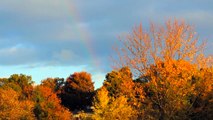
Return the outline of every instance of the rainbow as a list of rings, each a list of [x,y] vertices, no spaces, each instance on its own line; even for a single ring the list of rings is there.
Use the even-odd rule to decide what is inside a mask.
[[[91,34],[87,28],[85,27],[83,27],[83,28],[76,25],[77,26],[74,26],[78,35],[80,38],[80,40],[85,47],[91,60],[92,60],[92,64],[95,68],[97,70],[101,72],[102,70],[100,68],[100,62],[96,59],[97,57],[95,52],[93,48],[94,48],[92,44],[91,45],[92,38]],[[69,5],[68,9],[70,13],[71,17],[71,21],[70,19],[69,21],[76,23],[76,24],[82,21],[82,19],[81,14],[77,11],[79,10],[75,7],[75,3],[70,1],[69,0],[68,7]]]

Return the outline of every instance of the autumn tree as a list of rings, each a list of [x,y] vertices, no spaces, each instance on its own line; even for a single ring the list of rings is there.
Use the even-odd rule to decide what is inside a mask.
[[[60,79],[53,79],[44,80],[41,85],[35,86],[33,88],[33,82],[30,76],[14,74],[15,75],[11,75],[9,78],[0,79],[0,119],[13,119],[11,120],[19,119],[23,120],[30,119],[28,120],[35,119],[41,120],[46,119],[55,119],[70,120],[72,117],[72,115],[67,108],[66,108],[61,105],[61,101],[58,97],[56,93],[56,91],[57,85],[59,85],[60,81]]]
[[[196,74],[198,69],[193,65],[183,60],[175,61],[177,60],[173,60],[165,62],[160,62],[155,65],[151,66],[149,72],[144,76],[148,77],[149,81],[144,88],[146,93],[146,104],[150,106],[146,108],[149,113],[154,113],[148,117],[152,117],[156,119],[185,119],[188,117],[187,115],[189,111],[188,111],[192,105],[195,99],[192,99],[191,97],[195,91],[195,84],[193,80],[194,75]],[[151,109],[148,108],[151,107]]]
[[[129,105],[128,106],[127,100],[128,99],[123,96],[122,96],[115,98],[109,96],[108,93],[107,89],[104,87],[102,87],[102,88],[98,90],[96,94],[94,99],[94,103],[93,108],[94,106],[94,111],[93,118],[96,120],[113,120],[115,119],[120,120],[124,120],[135,119],[135,112],[133,108]]]
[[[53,92],[57,93],[55,94],[60,94],[61,91],[65,83],[64,82],[64,78],[49,78],[45,79],[41,81],[41,85],[44,86],[51,88]]]
[[[196,33],[191,26],[179,21],[175,20],[174,21],[168,20],[165,25],[159,26],[152,24],[150,25],[150,29],[146,30],[140,25],[134,28],[131,34],[128,34],[125,38],[121,38],[120,40],[123,46],[121,48],[117,48],[118,57],[117,62],[115,59],[115,67],[119,67],[126,66],[130,67],[135,77],[139,77],[145,73],[149,69],[150,65],[156,64],[160,61],[166,61],[171,59],[180,60],[186,60],[191,63],[195,63],[201,58],[203,54],[204,42],[198,42],[198,37]]]
[[[103,87],[105,87],[109,93],[109,96],[116,99],[116,98],[121,97],[125,97],[127,100],[128,105],[132,106],[135,109],[139,110],[141,107],[142,103],[144,99],[144,94],[143,89],[141,85],[139,85],[140,83],[135,82],[132,77],[132,73],[128,67],[124,67],[117,71],[115,71],[115,70],[111,72],[106,75],[106,79],[104,82]]]
[[[19,92],[21,94],[20,99],[27,99],[31,98],[31,97],[33,93],[33,85],[34,81],[33,83],[31,76],[29,76],[22,74],[18,75],[20,74],[14,74],[12,75],[8,78],[2,79],[1,81],[1,85],[2,83],[1,87],[7,87],[5,88],[9,87],[16,91],[17,92]]]
[[[84,109],[88,106],[91,106],[92,102],[92,99],[94,91],[94,86],[92,81],[91,76],[89,73],[85,72],[75,72],[75,73],[69,76],[65,82],[61,93],[60,96],[62,100],[62,104],[72,110],[79,109]]]
[[[106,76],[106,80],[104,81],[104,85],[107,89],[109,92],[110,96],[118,97],[124,94],[129,94],[127,90],[133,89],[132,88],[134,85],[132,77],[132,74],[129,68],[127,67],[125,67],[117,71],[113,71],[107,74]]]
[[[19,100],[19,98],[21,94],[18,92],[9,87],[3,87],[5,88],[0,87],[0,119],[5,120],[19,120],[17,119],[24,120],[34,120],[35,118],[34,114],[33,113],[34,102],[29,100]]]
[[[144,117],[147,119],[153,118],[154,119],[190,119],[188,118],[197,119],[203,119],[201,118],[210,119],[213,111],[211,108],[212,106],[213,95],[211,93],[213,89],[213,85],[212,80],[213,73],[212,68],[198,69],[198,66],[195,64],[190,64],[189,62],[182,60],[171,60],[164,62],[160,62],[155,65],[152,65],[149,70],[144,76],[147,79],[149,79],[149,83],[145,83],[144,90],[146,94],[145,101],[144,100],[145,112],[146,112]]]
[[[195,89],[193,92],[193,96],[192,94],[191,99],[193,99],[191,108],[188,110],[190,110],[189,115],[192,119],[200,119],[204,118],[207,119],[211,119],[213,116],[213,82],[213,67],[208,67],[210,68],[203,68],[199,70],[198,71],[196,75],[194,75],[193,80],[193,81],[195,84]]]
[[[70,120],[72,117],[72,113],[70,113],[68,109],[64,107],[60,104],[61,102],[61,101],[57,96],[52,89],[46,86],[40,85],[35,88],[35,92],[34,96],[35,104],[34,111],[33,109],[36,118],[39,120],[46,120],[44,119],[55,120],[53,119],[57,120],[61,119],[62,120]]]
[[[206,119],[211,117],[207,117],[207,113],[212,113],[212,109],[207,106],[212,106],[212,95],[210,91],[212,91],[212,66],[212,57],[204,57],[203,50],[205,44],[199,41],[197,36],[190,25],[188,25],[183,22],[179,22],[176,20],[173,22],[169,21],[168,20],[164,26],[158,26],[151,24],[149,31],[145,31],[141,25],[133,29],[132,34],[127,35],[126,39],[120,39],[123,44],[123,48],[117,50],[119,59],[116,63],[117,67],[127,66],[130,67],[133,72],[135,78],[137,78],[137,83],[141,83],[143,89],[145,93],[145,99],[143,103],[144,119],[186,119],[193,118],[200,119],[201,113]]]
[[[22,89],[26,86],[29,86],[33,84],[34,82],[32,80],[31,76],[28,76],[23,74],[17,75],[19,74],[14,74],[12,75],[8,78],[9,83],[10,82],[13,82],[19,85]]]

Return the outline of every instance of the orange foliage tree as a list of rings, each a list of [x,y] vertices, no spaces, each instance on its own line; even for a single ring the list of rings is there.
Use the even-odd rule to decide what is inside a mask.
[[[34,98],[36,103],[34,109],[34,113],[37,119],[53,119],[70,120],[72,116],[72,115],[69,111],[69,110],[64,107],[60,104],[61,102],[61,100],[57,97],[56,93],[53,92],[52,89],[46,86],[44,86],[40,85],[35,88],[35,96]]]
[[[213,110],[208,106],[212,106],[212,95],[211,93],[213,88],[212,69],[212,57],[204,57],[203,52],[205,44],[201,42],[198,42],[198,38],[191,26],[176,20],[172,23],[169,19],[164,26],[158,26],[151,24],[149,31],[145,31],[142,27],[142,25],[133,29],[133,34],[127,35],[126,39],[120,39],[124,46],[120,49],[117,49],[119,59],[116,63],[117,67],[127,66],[130,67],[138,82],[141,82],[141,85],[145,93],[145,99],[143,103],[143,109],[144,113],[142,117],[145,119],[183,119],[194,118],[198,119],[202,118],[201,115],[206,118],[211,118],[211,115],[207,116],[208,113],[212,114]]]
[[[171,60],[164,62],[160,62],[155,65],[151,66],[148,72],[144,76],[149,78],[150,80],[149,81],[144,88],[147,94],[146,97],[146,101],[149,106],[146,108],[149,113],[153,113],[154,114],[148,117],[153,117],[156,119],[160,118],[161,119],[185,119],[188,117],[187,115],[195,99],[190,98],[195,92],[195,83],[193,79],[194,75],[196,74],[198,69],[197,69],[195,65],[191,65],[191,64],[183,60],[175,61],[177,60]],[[151,107],[151,109],[148,108]]]
[[[142,25],[139,26],[134,28],[132,33],[127,35],[126,38],[120,40],[122,44],[122,48],[117,48],[118,58],[117,62],[115,59],[115,67],[129,66],[133,72],[133,73],[137,78],[145,73],[148,68],[149,70],[150,65],[157,63],[160,61],[166,61],[170,59],[181,60],[186,60],[190,62],[191,63],[196,63],[203,55],[203,51],[205,44],[204,42],[198,42],[198,37],[196,33],[191,26],[184,23],[185,22],[180,22],[176,20],[175,19],[173,23],[171,20],[168,20],[165,25],[159,26],[152,24],[150,25],[150,29],[147,31],[143,29]]]
[[[0,86],[0,119],[7,120],[26,119],[30,120],[34,120],[35,118],[33,112],[34,102],[29,100],[19,100],[20,94],[12,89],[8,87],[9,88],[1,88]]]
[[[145,117],[157,119],[186,119],[191,118],[195,119],[207,118],[207,119],[211,118],[213,113],[212,105],[213,95],[212,97],[213,85],[213,74],[212,67],[203,69],[198,69],[198,66],[194,64],[190,64],[190,63],[184,60],[168,60],[170,61],[160,62],[155,65],[150,66],[149,71],[142,77],[146,77],[150,81],[145,84],[144,89],[146,94],[146,98],[145,102],[146,110]]]
[[[51,88],[53,92],[58,93],[56,94],[60,94],[61,91],[64,84],[64,78],[48,78],[46,79],[45,79],[41,81],[41,85],[44,86]]]

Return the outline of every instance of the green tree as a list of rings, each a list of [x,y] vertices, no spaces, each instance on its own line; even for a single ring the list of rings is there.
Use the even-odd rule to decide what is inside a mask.
[[[109,92],[110,96],[117,97],[118,95],[118,97],[124,94],[132,94],[128,92],[131,92],[127,90],[131,90],[134,85],[132,77],[132,74],[129,68],[127,67],[125,67],[123,68],[118,71],[112,71],[112,72],[107,74],[106,76],[106,80],[104,81],[104,85],[107,89]],[[126,85],[127,84],[129,85]]]
[[[144,93],[143,88],[140,84],[133,80],[131,71],[130,70],[128,67],[124,67],[117,71],[113,71],[109,73],[106,75],[106,79],[103,86],[108,90],[109,94],[109,96],[116,99],[120,97],[125,97],[127,100],[128,105],[129,105],[133,108],[137,110],[138,110],[138,114],[136,115],[140,115],[141,110],[140,112],[142,105],[143,100],[144,102]]]
[[[20,99],[26,99],[31,98],[31,97],[33,93],[33,85],[34,81],[33,83],[31,76],[29,76],[22,74],[18,75],[20,74],[15,74],[11,75],[9,78],[5,78],[3,81],[3,78],[1,82],[2,86],[3,87],[7,87],[5,88],[9,87],[16,91],[21,93]]]
[[[13,82],[17,84],[18,84],[23,90],[25,86],[31,86],[34,82],[32,80],[31,76],[28,76],[23,74],[17,75],[19,74],[15,74],[11,75],[8,79],[8,82]]]

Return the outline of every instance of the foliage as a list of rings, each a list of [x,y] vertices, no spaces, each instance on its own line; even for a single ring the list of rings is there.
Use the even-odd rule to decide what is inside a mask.
[[[199,70],[197,74],[196,75],[193,79],[195,82],[195,89],[194,93],[192,97],[193,99],[193,103],[190,110],[190,117],[194,119],[203,119],[201,118],[211,119],[213,116],[213,82],[213,67],[209,67],[211,68],[206,68]]]
[[[129,91],[125,91],[128,89],[128,90],[131,89],[134,84],[132,79],[132,75],[130,69],[127,67],[125,67],[123,68],[118,71],[112,71],[112,72],[107,74],[106,76],[106,80],[104,82],[104,86],[106,87],[109,92],[110,96],[112,96],[116,97],[124,94],[128,92]],[[129,86],[129,89],[128,88]]]
[[[55,120],[61,119],[64,120],[70,120],[72,115],[67,109],[60,105],[60,100],[57,96],[52,90],[52,89],[46,86],[39,85],[41,86],[37,86],[35,90],[35,98],[36,104],[34,109],[34,113],[37,119],[42,120],[48,119]]]
[[[22,74],[18,75],[19,74],[15,74],[11,75],[8,79],[8,82],[13,82],[19,85],[22,89],[26,86],[29,86],[33,84],[34,82],[32,80],[31,76],[27,76]]]
[[[106,88],[103,87],[99,90],[98,90],[94,100],[94,111],[93,118],[97,120],[115,120],[113,119],[122,120],[126,120],[133,119],[135,115],[135,113],[134,109],[130,106],[128,105],[127,100],[124,96],[119,97],[115,99],[108,96],[108,92]]]
[[[93,92],[94,90],[93,81],[92,83],[91,75],[89,73],[85,72],[76,72],[73,74],[69,76],[71,77],[68,77],[66,82],[65,85],[65,86],[69,87],[66,89],[70,89],[67,91],[71,90],[70,91],[74,90],[83,92]]]
[[[46,79],[45,79],[41,81],[41,85],[44,86],[51,88],[53,92],[57,93],[58,94],[61,92],[62,88],[65,83],[64,84],[64,79],[62,78],[48,78]]]
[[[140,110],[142,105],[141,103],[144,101],[144,95],[143,88],[140,83],[134,82],[132,78],[132,74],[129,68],[128,67],[124,67],[117,71],[113,71],[109,73],[106,75],[106,79],[104,82],[104,86],[107,90],[109,92],[109,96],[115,98],[121,97],[125,97],[127,100],[128,105],[132,106],[135,109]],[[139,114],[142,111],[138,111]]]
[[[201,119],[205,114],[207,119],[207,113],[212,113],[212,109],[208,107],[212,105],[212,93],[212,71],[211,73],[213,59],[210,57],[204,57],[203,50],[205,44],[199,41],[197,36],[190,25],[188,25],[183,22],[179,22],[176,20],[172,22],[168,20],[164,26],[156,26],[152,23],[149,31],[145,31],[141,25],[133,29],[132,34],[127,35],[125,39],[120,39],[123,44],[122,48],[117,50],[118,54],[118,59],[115,67],[127,66],[130,67],[137,80],[134,82],[143,88],[145,98],[142,102],[142,107],[141,111],[143,119],[187,119],[192,118]],[[121,77],[110,77],[119,82]],[[119,89],[120,86],[114,87]]]
[[[7,120],[13,120],[17,119],[26,120],[31,120],[35,119],[33,112],[33,108],[34,104],[32,101],[26,100],[20,100],[18,99],[20,95],[19,93],[10,88],[4,89],[0,88],[0,119]]]
[[[198,42],[198,38],[196,34],[191,26],[184,23],[185,22],[180,22],[176,20],[172,21],[168,20],[165,25],[156,25],[152,24],[150,25],[150,29],[146,31],[146,30],[143,29],[142,25],[139,26],[134,28],[132,33],[128,35],[123,39],[120,39],[121,43],[123,44],[122,48],[118,48],[117,52],[118,54],[119,59],[114,61],[116,63],[115,67],[128,66],[131,68],[135,76],[135,77],[139,77],[145,73],[149,68],[149,66],[157,63],[160,61],[166,61],[171,59],[176,60],[186,60],[191,62],[189,63],[194,63],[203,55],[202,52],[205,44],[200,41],[201,42]]]
[[[197,71],[196,67],[185,61],[181,60],[177,61],[176,60],[173,60],[165,62],[160,62],[150,68],[150,69],[145,76],[151,79],[149,81],[145,86],[146,96],[147,101],[151,108],[155,113],[153,117],[157,117],[154,119],[178,119],[182,118],[182,119],[187,117],[188,109],[190,108],[191,104],[189,101],[190,97],[194,93],[195,85],[192,78]]]
[[[199,70],[197,65],[190,64],[189,62],[182,60],[172,60],[164,62],[160,62],[155,65],[151,66],[149,70],[145,76],[150,81],[144,85],[144,90],[146,94],[144,107],[145,115],[145,119],[187,119],[191,118],[195,119],[207,118],[211,118],[212,112],[213,112],[212,105],[213,96],[212,94],[213,86],[212,79],[213,73],[212,68],[208,68]]]
[[[92,81],[91,76],[89,73],[85,72],[76,72],[68,77],[65,83],[65,84],[62,89],[62,94],[61,92],[60,96],[62,100],[62,104],[72,110],[79,109],[84,109],[88,106],[91,106],[92,102],[92,99],[94,90],[94,86]]]
[[[23,75],[24,74],[17,75],[19,74],[14,74],[12,75],[8,78],[3,79],[5,80],[2,79],[2,85],[1,87],[5,88],[9,88],[7,87],[11,88],[16,91],[20,93],[20,94],[19,98],[22,99],[27,99],[31,98],[31,97],[33,93],[33,86],[32,86],[34,82],[32,81],[31,76]]]

